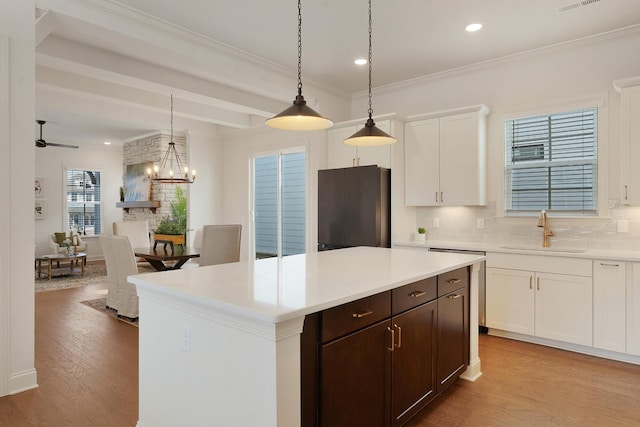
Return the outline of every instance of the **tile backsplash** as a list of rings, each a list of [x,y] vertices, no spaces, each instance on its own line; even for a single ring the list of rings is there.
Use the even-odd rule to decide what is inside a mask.
[[[496,217],[495,202],[490,202],[486,207],[420,207],[416,209],[416,227],[426,227],[428,240],[484,242],[494,244],[542,245],[542,228],[537,227],[538,217],[516,218]],[[554,234],[551,240],[551,247],[589,249],[640,250],[640,207],[617,207],[609,210],[609,218],[565,218],[549,215],[549,225]],[[433,228],[434,218],[439,224],[438,228]],[[479,222],[484,224],[484,228],[478,228]]]

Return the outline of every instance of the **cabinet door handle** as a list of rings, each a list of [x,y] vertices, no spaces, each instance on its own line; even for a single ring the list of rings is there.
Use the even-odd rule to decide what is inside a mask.
[[[423,291],[415,291],[413,292],[412,292],[408,295],[412,298],[417,298],[425,295],[427,293]]]
[[[452,279],[447,280],[447,283],[452,284],[458,284],[461,280],[462,279],[454,278]]]
[[[395,339],[395,331],[391,327],[387,327],[387,329],[391,334],[391,346],[386,348],[388,349],[386,350],[393,351],[394,351]]]
[[[396,324],[394,324],[394,329],[395,327],[398,331],[398,343],[396,347],[399,348],[401,348],[402,342],[402,331],[401,327],[400,327]]]
[[[461,297],[463,295],[459,294],[455,294],[453,295],[449,295],[448,298],[451,299],[457,299]]]
[[[540,279],[538,276],[537,281],[537,289],[539,292],[540,288]]]
[[[367,316],[373,314],[373,310],[367,309],[368,310],[364,310],[357,313],[353,313],[352,316],[354,318],[362,318]]]
[[[435,195],[435,202],[438,203],[438,193],[436,190]]]
[[[443,196],[443,192],[440,192],[440,202],[443,203],[444,201]]]
[[[613,267],[617,267],[615,268],[619,267],[619,264],[607,263],[602,263],[601,261],[600,265],[602,266]]]
[[[533,289],[532,280],[533,282],[533,278],[531,275],[530,278],[530,289]]]
[[[623,186],[625,187],[625,200],[628,200],[628,185]]]

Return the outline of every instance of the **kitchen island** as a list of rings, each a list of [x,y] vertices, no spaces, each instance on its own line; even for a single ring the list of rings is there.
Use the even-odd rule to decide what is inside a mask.
[[[139,427],[156,427],[182,425],[199,426],[297,426],[301,425],[300,404],[300,338],[305,316],[471,265],[469,365],[461,378],[473,381],[481,375],[478,353],[477,300],[478,267],[483,256],[422,252],[400,249],[359,247],[332,251],[132,276],[128,280],[136,285],[140,302],[139,359]]]

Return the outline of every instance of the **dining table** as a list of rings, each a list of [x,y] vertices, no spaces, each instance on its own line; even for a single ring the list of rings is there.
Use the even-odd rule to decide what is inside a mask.
[[[200,251],[195,248],[178,245],[171,247],[160,247],[154,248],[153,246],[140,248],[134,248],[134,253],[136,257],[142,258],[158,271],[174,270],[179,269],[190,259],[200,257]]]

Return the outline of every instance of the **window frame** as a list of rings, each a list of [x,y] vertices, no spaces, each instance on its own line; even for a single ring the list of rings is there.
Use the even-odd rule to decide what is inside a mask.
[[[104,202],[105,192],[105,172],[98,168],[82,167],[75,167],[64,165],[63,167],[62,180],[62,197],[63,201],[62,206],[63,207],[62,214],[62,226],[64,230],[69,229],[70,225],[68,220],[69,216],[69,202],[67,197],[68,185],[67,187],[68,182],[67,178],[69,171],[98,172],[100,175],[100,201],[96,202],[92,200],[91,205],[99,204],[99,216],[100,232],[95,232],[95,226],[93,235],[97,235],[96,236],[105,232],[104,226],[105,210]],[[86,227],[81,231],[86,232]]]
[[[507,161],[506,156],[505,123],[510,120],[521,118],[550,115],[591,108],[597,109],[597,143],[596,150],[597,162],[595,168],[597,175],[597,183],[594,183],[597,198],[594,202],[595,212],[591,211],[585,213],[578,211],[555,211],[549,212],[555,217],[583,219],[591,219],[608,218],[609,212],[608,188],[609,184],[608,174],[609,160],[608,150],[609,140],[609,129],[608,92],[602,92],[579,98],[551,101],[547,103],[515,107],[496,111],[496,115],[491,119],[495,130],[495,138],[501,141],[500,150],[495,154],[500,154],[499,164],[501,164],[500,178],[494,175],[495,179],[499,179],[501,190],[497,195],[496,204],[496,218],[510,218],[537,217],[540,210],[520,211],[507,210],[506,186]]]

